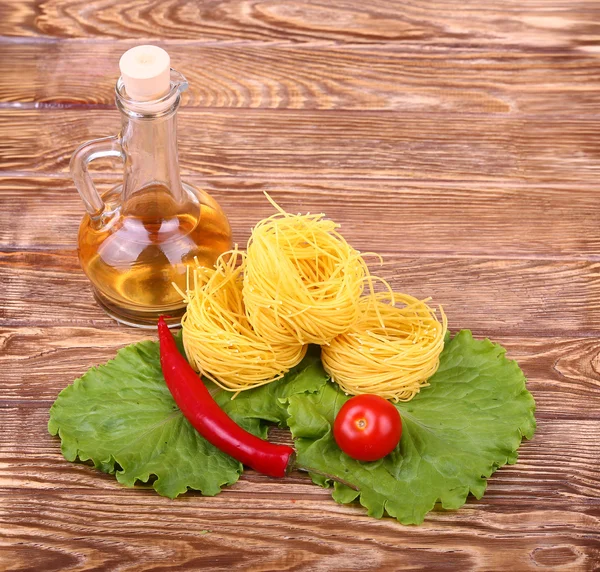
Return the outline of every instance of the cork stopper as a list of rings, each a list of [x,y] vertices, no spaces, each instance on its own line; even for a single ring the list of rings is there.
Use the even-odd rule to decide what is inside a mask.
[[[121,56],[119,65],[125,88],[128,97],[136,101],[149,101],[157,99],[165,95],[170,90],[170,58],[167,52],[158,46],[148,45],[141,45],[130,49]]]

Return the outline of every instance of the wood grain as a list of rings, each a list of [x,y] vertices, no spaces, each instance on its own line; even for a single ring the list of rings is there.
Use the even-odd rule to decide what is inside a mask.
[[[537,54],[519,50],[486,50],[473,48],[449,52],[445,49],[419,50],[386,46],[310,46],[218,45],[195,42],[168,41],[159,43],[170,53],[174,66],[186,76],[190,85],[182,100],[182,106],[221,108],[253,108],[387,110],[418,112],[455,112],[505,114],[524,113],[549,113],[565,116],[576,106],[579,114],[596,114],[600,108],[600,79],[598,58],[582,52],[545,51]],[[29,102],[48,107],[87,105],[114,107],[114,89],[120,55],[138,41],[101,41],[90,44],[83,39],[66,42],[41,42],[0,44],[0,102],[14,102],[18,108]],[[556,109],[555,98],[568,98],[571,105]],[[90,68],[90,57],[96,63]]]
[[[518,570],[531,569],[560,556],[575,569],[589,568],[598,557],[599,546],[586,540],[596,533],[600,511],[598,473],[590,468],[600,453],[595,422],[562,421],[560,433],[554,430],[553,421],[541,421],[535,439],[522,445],[519,465],[501,469],[489,480],[489,490],[481,501],[472,500],[459,511],[432,513],[422,528],[401,527],[389,519],[378,521],[368,518],[359,506],[339,506],[329,499],[329,493],[309,484],[306,478],[295,473],[283,482],[247,472],[240,482],[215,498],[205,498],[191,493],[175,501],[159,497],[145,486],[125,490],[114,479],[87,466],[69,464],[60,456],[57,440],[44,433],[48,413],[44,407],[17,406],[4,409],[8,420],[30,445],[15,448],[0,435],[0,466],[13,466],[10,474],[0,467],[0,497],[11,516],[8,538],[24,547],[33,541],[45,562],[56,552],[90,567],[108,545],[113,547],[111,559],[103,562],[107,566],[147,544],[155,546],[148,560],[175,558],[175,563],[196,566],[203,564],[219,569],[219,564],[254,569],[257,565],[276,568],[349,569],[355,550],[374,554],[370,562],[356,569],[388,569],[393,562],[416,563],[425,559],[429,566],[460,566],[496,569],[507,554],[500,549],[508,533],[513,537],[510,553]],[[555,544],[540,544],[538,523],[542,518],[555,539]],[[170,515],[168,529],[158,515],[167,511]],[[289,558],[288,546],[291,541],[295,547],[294,558]],[[149,563],[136,559],[136,569]],[[352,541],[346,536],[349,528],[354,530]],[[181,551],[181,547],[190,544],[195,548]],[[82,538],[87,550],[79,552]],[[563,549],[554,554],[557,544]],[[97,515],[91,522],[88,514]]]
[[[597,182],[597,162],[600,157],[599,117],[500,117],[492,115],[402,113],[301,110],[201,110],[189,108],[180,112],[180,155],[182,170],[206,175],[223,175],[307,177],[328,176],[458,180],[570,182],[576,170],[578,182]],[[6,170],[45,173],[67,172],[70,157],[76,145],[85,140],[118,133],[120,122],[117,112],[104,110],[6,110],[0,110],[0,132],[6,134],[0,142],[0,158]]]
[[[434,304],[443,304],[452,330],[468,328],[479,336],[497,336],[517,333],[521,336],[600,336],[600,313],[590,310],[600,305],[599,273],[600,263],[534,260],[499,260],[442,257],[420,258],[390,254],[385,257],[383,267],[373,263],[374,273],[388,280],[394,288],[421,298],[432,296]],[[94,302],[89,282],[79,267],[75,252],[17,251],[0,255],[1,268],[0,281],[0,320],[9,327],[31,326],[46,327],[59,323],[71,326],[109,325],[111,321]]]
[[[600,5],[597,0],[340,1],[222,0],[3,0],[0,4],[0,534],[0,570],[27,572],[63,570],[397,570],[524,570],[593,571],[600,565],[600,335],[600,113]],[[212,499],[192,493],[174,501],[159,497],[145,484],[129,490],[85,464],[64,461],[58,440],[47,433],[48,409],[60,390],[90,367],[113,357],[118,348],[153,335],[115,324],[98,308],[76,258],[76,235],[83,208],[67,172],[70,155],[80,142],[119,131],[112,91],[120,53],[139,42],[162,44],[191,83],[180,117],[180,158],[185,177],[215,195],[229,213],[237,243],[245,244],[251,225],[272,211],[261,192],[265,190],[290,211],[327,212],[357,249],[384,253],[385,264],[373,268],[397,288],[444,304],[452,330],[465,327],[503,344],[524,370],[537,404],[538,432],[519,449],[519,463],[494,473],[485,496],[456,511],[433,510],[421,527],[403,527],[391,519],[372,520],[359,505],[340,506],[299,472],[279,482],[247,470],[237,484]],[[95,178],[103,190],[119,182],[120,164],[107,161],[95,164]],[[273,430],[271,440],[289,443],[286,431]]]
[[[126,345],[154,337],[152,333],[137,331],[115,325],[99,325],[92,326],[7,327],[0,329],[0,367],[4,368],[3,392],[0,403],[8,407],[16,403],[47,408],[62,389],[90,368],[114,358],[117,350]],[[527,337],[516,334],[505,336],[494,336],[494,341],[502,344],[507,350],[508,357],[518,362],[528,379],[528,388],[536,398],[537,418],[551,421],[580,419],[600,421],[600,341],[596,338],[561,338]]]
[[[88,38],[92,37],[181,39],[210,41],[312,42],[316,41],[426,45],[438,45],[450,48],[461,46],[517,45],[532,48],[560,47],[565,50],[589,47],[597,39],[600,29],[598,22],[598,6],[596,0],[558,1],[550,3],[544,0],[494,0],[483,4],[477,0],[468,0],[459,4],[442,0],[413,1],[400,4],[393,0],[374,0],[368,4],[345,0],[329,4],[313,0],[300,2],[245,0],[192,1],[188,0],[153,0],[149,2],[104,0],[4,0],[0,8],[0,34],[12,37]]]
[[[413,256],[433,256],[544,259],[600,260],[600,204],[596,182],[590,185],[517,183],[441,182],[400,180],[306,179],[281,179],[233,177],[203,177],[188,175],[186,180],[211,193],[224,208],[231,221],[235,241],[245,246],[253,224],[274,212],[262,193],[266,190],[276,201],[291,212],[324,212],[330,219],[343,223],[341,231],[348,241],[360,248]],[[70,177],[0,177],[0,248],[11,250],[62,250],[75,248],[79,224],[83,215],[83,205]],[[95,177],[99,189],[108,189],[118,182],[118,174]],[[391,229],[389,233],[380,232],[382,227]],[[240,210],[238,204],[248,207]]]
[[[55,558],[57,570],[66,564],[90,569],[155,570],[157,561],[178,569],[245,570],[358,570],[423,569],[426,561],[428,570],[469,569],[499,570],[508,558],[515,570],[539,570],[538,566],[558,564],[565,570],[592,570],[598,557],[598,549],[588,540],[597,520],[597,511],[592,505],[582,512],[525,507],[517,511],[488,504],[483,512],[475,502],[455,514],[434,513],[430,521],[418,528],[401,527],[389,520],[376,521],[361,514],[361,508],[339,508],[323,494],[319,500],[308,499],[288,485],[294,491],[260,498],[260,507],[256,507],[256,499],[224,494],[216,499],[191,498],[175,502],[153,498],[141,491],[130,491],[126,493],[68,490],[29,492],[27,496],[8,490],[3,499],[14,516],[10,537],[19,550],[19,559],[25,567],[30,553],[45,563]],[[556,540],[555,544],[541,542],[535,522],[542,518]],[[168,526],[157,515],[171,513]],[[503,538],[508,534],[512,538],[505,551]],[[96,514],[95,522],[90,520],[89,514]],[[292,557],[289,546],[295,547]]]

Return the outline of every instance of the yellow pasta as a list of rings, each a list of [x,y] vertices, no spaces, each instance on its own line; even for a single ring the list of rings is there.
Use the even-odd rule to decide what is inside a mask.
[[[270,344],[327,344],[336,336],[348,330],[360,317],[359,302],[369,272],[361,254],[350,246],[336,230],[340,225],[324,218],[323,214],[292,215],[282,210],[268,197],[279,212],[259,222],[254,229],[248,244],[246,265],[243,284],[243,294],[247,316],[255,331]]]
[[[280,378],[291,368],[299,363],[305,355],[306,347],[297,342],[280,345],[270,343],[255,332],[247,320],[242,295],[242,276],[245,264],[245,256],[237,250],[221,255],[213,269],[198,267],[193,272],[193,282],[185,294],[187,309],[182,321],[184,347],[190,364],[198,371],[224,389],[237,392],[259,386]]]
[[[349,394],[374,394],[396,401],[409,401],[427,384],[427,380],[437,371],[447,329],[447,319],[440,306],[441,324],[436,317],[435,312],[426,302],[405,294],[393,293],[379,293],[363,297],[359,304],[363,314],[362,318],[346,332],[333,339],[329,345],[322,347],[321,355],[324,368],[334,380]]]
[[[388,292],[374,294],[373,282],[379,279],[371,275],[362,255],[350,246],[337,231],[338,225],[319,214],[293,215],[285,212],[267,196],[278,212],[258,223],[252,232],[246,254],[234,250],[221,256],[213,269],[198,267],[191,272],[193,280],[183,295],[188,305],[182,321],[184,346],[191,365],[205,376],[226,390],[237,392],[259,386],[281,378],[304,357],[308,343],[320,344],[323,368],[349,394],[374,394],[396,401],[409,401],[437,370],[447,328],[446,316],[440,307],[441,323],[426,302],[411,296],[393,292],[387,282],[382,281]],[[366,284],[370,294],[362,296]]]

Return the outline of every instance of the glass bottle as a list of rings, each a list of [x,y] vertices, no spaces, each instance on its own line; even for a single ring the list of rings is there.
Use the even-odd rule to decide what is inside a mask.
[[[71,173],[87,211],[81,223],[78,238],[78,249],[81,266],[92,284],[96,299],[108,314],[120,322],[133,326],[153,328],[160,315],[168,315],[170,324],[175,326],[186,308],[174,284],[185,291],[187,266],[193,263],[212,266],[220,254],[231,248],[231,232],[227,218],[215,200],[207,193],[180,180],[176,133],[176,117],[181,94],[187,87],[187,82],[181,74],[169,68],[169,91],[157,98],[146,101],[132,100],[126,91],[124,77],[119,78],[116,87],[116,104],[122,115],[122,129],[119,135],[83,143],[75,152],[71,161]],[[100,197],[86,168],[90,162],[99,157],[118,157],[124,161],[124,181]]]

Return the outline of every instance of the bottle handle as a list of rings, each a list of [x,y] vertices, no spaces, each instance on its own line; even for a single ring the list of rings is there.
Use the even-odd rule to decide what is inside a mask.
[[[70,163],[70,171],[76,187],[84,203],[86,209],[92,218],[96,219],[100,217],[104,211],[105,205],[93,182],[88,170],[89,163],[98,158],[113,157],[125,159],[120,136],[112,136],[86,142],[79,146],[73,154]]]

